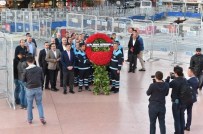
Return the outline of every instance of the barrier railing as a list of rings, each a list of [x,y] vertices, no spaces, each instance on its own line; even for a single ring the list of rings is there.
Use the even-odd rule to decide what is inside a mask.
[[[4,37],[0,37],[0,47],[1,45],[0,54],[0,71],[1,75],[0,88],[0,99],[6,99],[7,103],[8,101],[9,106],[14,108],[15,109],[14,89],[14,85],[13,68],[13,41]]]

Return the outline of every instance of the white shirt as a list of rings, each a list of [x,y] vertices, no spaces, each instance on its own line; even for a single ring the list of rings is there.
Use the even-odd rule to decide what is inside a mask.
[[[65,49],[66,51],[66,46],[64,45],[62,45],[64,51]]]
[[[68,56],[70,61],[70,57],[71,59],[70,51],[67,51],[66,49]]]
[[[136,40],[133,39],[133,47],[135,44]]]
[[[52,50],[54,54],[55,58],[57,58],[57,56],[56,51],[54,51]]]

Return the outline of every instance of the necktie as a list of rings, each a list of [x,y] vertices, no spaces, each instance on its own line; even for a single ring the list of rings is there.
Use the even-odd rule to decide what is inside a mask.
[[[71,60],[70,53],[70,51],[68,51],[69,60]]]

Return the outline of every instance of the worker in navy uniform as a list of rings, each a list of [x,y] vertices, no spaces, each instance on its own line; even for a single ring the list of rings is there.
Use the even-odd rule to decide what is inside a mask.
[[[91,91],[89,87],[88,79],[89,77],[90,61],[88,60],[86,55],[85,50],[86,47],[84,43],[80,43],[80,50],[78,54],[78,61],[79,77],[79,88],[78,92],[81,92],[82,90],[83,84],[84,82],[85,89]]]
[[[169,90],[169,84],[163,81],[163,73],[159,71],[158,70],[155,74],[155,78],[153,83],[151,84],[150,85],[146,93],[149,97],[150,95],[149,102],[149,107],[148,105],[149,111],[150,127],[150,134],[155,134],[156,132],[156,122],[157,118],[159,119],[160,133],[161,134],[166,134],[165,117],[166,112],[165,101],[166,103],[165,98],[168,94]]]
[[[118,40],[114,41],[118,43],[118,49],[121,50],[122,54],[122,58],[123,60],[122,62],[124,62],[124,57],[123,47]]]
[[[122,54],[121,50],[119,50],[118,46],[120,45],[116,42],[114,42],[113,47],[114,49],[110,64],[111,75],[112,85],[111,91],[115,92],[113,93],[117,93],[119,92],[120,78],[120,72],[122,65],[123,60],[122,58]]]
[[[79,42],[76,41],[76,44],[74,48],[73,47],[73,51],[75,56],[74,72],[74,85],[77,86],[78,86],[79,78],[78,62],[78,55],[80,51],[80,47]]]

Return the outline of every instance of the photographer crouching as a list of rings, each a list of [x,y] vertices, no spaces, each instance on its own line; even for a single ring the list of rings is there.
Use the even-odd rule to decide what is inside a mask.
[[[186,107],[181,101],[181,89],[183,84],[187,83],[186,79],[184,78],[183,69],[182,67],[176,66],[175,66],[173,71],[175,72],[170,74],[172,76],[168,76],[166,80],[169,84],[169,87],[172,88],[171,98],[172,102],[172,110],[174,121],[175,133],[173,134],[184,134],[184,129],[185,125],[184,120],[184,111]],[[170,78],[174,79],[170,82]]]
[[[165,96],[167,96],[169,91],[169,84],[163,81],[163,73],[159,71],[158,70],[155,74],[155,76],[152,76],[153,80],[153,82],[149,87],[149,88],[146,93],[147,93],[148,96],[150,96],[149,101],[149,109],[150,127],[150,134],[155,134],[156,130],[156,121],[157,117],[159,119],[160,133],[162,134],[166,134],[165,117],[166,112],[165,103]]]

